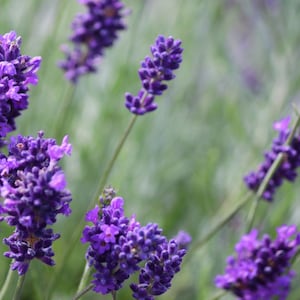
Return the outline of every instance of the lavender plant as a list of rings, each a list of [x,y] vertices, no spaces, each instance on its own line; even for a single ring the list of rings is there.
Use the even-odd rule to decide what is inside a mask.
[[[0,205],[1,211],[7,224],[15,228],[13,234],[2,241],[11,249],[3,254],[7,257],[13,259],[12,270],[18,270],[19,275],[25,274],[32,259],[36,258],[49,265],[54,265],[52,246],[53,241],[59,238],[60,234],[54,234],[52,229],[47,225],[52,225],[56,222],[57,214],[69,215],[71,211],[69,204],[71,200],[71,194],[66,188],[66,182],[64,173],[58,163],[61,158],[66,154],[71,155],[71,146],[68,142],[67,135],[59,147],[54,139],[47,139],[43,138],[43,132],[40,131],[37,138],[19,136],[12,138],[8,146],[9,154],[6,156],[2,153],[1,162],[1,183],[0,193],[4,203]]]
[[[261,220],[256,220],[258,207],[266,199],[270,208],[277,190],[285,181],[296,181],[299,164],[299,129],[300,117],[296,109],[297,119],[294,125],[290,126],[291,118],[287,117],[275,123],[273,127],[278,133],[271,150],[265,153],[265,160],[256,171],[244,177],[245,184],[252,192],[224,213],[220,210],[213,228],[208,225],[207,235],[193,238],[183,230],[170,239],[158,225],[152,221],[142,226],[129,196],[126,201],[108,184],[111,173],[137,119],[141,116],[158,108],[155,97],[163,94],[168,87],[167,82],[175,78],[174,71],[181,66],[183,49],[180,40],[160,34],[150,48],[152,56],[144,59],[138,72],[142,86],[135,97],[132,93],[125,93],[125,107],[134,115],[102,172],[100,179],[95,177],[96,187],[95,197],[87,198],[84,208],[72,229],[75,243],[65,242],[59,265],[49,270],[55,279],[62,278],[61,273],[74,250],[83,246],[87,248],[85,254],[86,264],[81,277],[71,284],[73,289],[62,296],[58,292],[57,296],[63,298],[73,294],[74,300],[90,295],[100,299],[104,295],[110,295],[112,299],[129,299],[121,292],[129,290],[132,298],[139,300],[153,300],[180,284],[187,294],[194,288],[179,273],[187,259],[194,259],[195,268],[202,270],[204,262],[196,256],[196,251],[204,246],[252,201],[248,218],[238,229],[244,233],[235,247],[236,254],[228,258],[224,274],[215,276],[215,286],[225,291],[212,299],[219,299],[226,294],[240,300],[286,300],[290,296],[297,274],[295,265],[299,254],[300,234],[296,224],[277,225],[277,235],[274,239],[268,233],[259,238],[261,232],[268,232]],[[15,119],[28,105],[28,85],[37,83],[37,73],[42,58],[20,55],[21,38],[13,31],[0,37],[0,133],[1,147],[0,162],[0,221],[7,223],[13,233],[2,240],[8,250],[3,253],[11,262],[7,277],[0,290],[0,300],[7,299],[10,290],[15,289],[14,300],[21,299],[25,275],[34,269],[32,260],[37,259],[50,266],[55,265],[53,245],[60,236],[53,227],[61,215],[67,216],[71,214],[71,200],[77,198],[76,193],[72,196],[67,184],[66,175],[59,161],[66,155],[71,155],[72,147],[66,134],[59,145],[54,138],[45,138],[43,131],[39,131],[36,137],[26,135],[6,136],[16,128]],[[72,24],[73,34],[70,39],[74,48],[63,47],[67,59],[59,64],[68,80],[80,87],[79,78],[83,75],[96,72],[98,60],[102,59],[106,48],[114,45],[120,31],[126,29],[123,18],[128,12],[122,2],[117,0],[79,0],[89,11],[76,16]],[[53,279],[43,297],[49,300],[56,287]],[[183,215],[188,210],[190,195],[184,194]],[[188,296],[179,293],[173,299],[201,298],[196,295]],[[130,217],[125,214],[125,204],[136,213]],[[84,264],[84,255],[76,256],[76,265]],[[219,255],[225,254],[225,248],[215,247]],[[19,279],[15,287],[12,277],[16,272]],[[139,160],[136,156],[133,168],[139,166]],[[171,186],[176,190],[180,185],[174,182]],[[57,122],[58,129],[62,130],[61,122]],[[91,224],[84,227],[84,220]],[[174,282],[175,275],[181,279]],[[192,273],[192,265],[187,273]],[[77,234],[81,234],[81,238],[76,238]],[[65,110],[62,116],[66,119]]]
[[[272,201],[276,190],[283,182],[284,179],[290,181],[294,181],[297,176],[297,169],[300,165],[300,142],[299,135],[293,137],[293,138],[289,146],[286,142],[289,136],[290,132],[289,126],[290,122],[290,118],[289,116],[279,121],[274,123],[274,129],[278,132],[278,136],[273,142],[272,149],[265,153],[265,161],[261,164],[256,172],[251,172],[244,178],[245,182],[249,189],[256,191],[261,183],[265,177],[272,164],[281,152],[284,156],[283,161],[271,178],[262,196],[266,201]]]
[[[95,268],[94,279],[92,283],[93,290],[101,294],[105,294],[118,291],[123,286],[123,282],[127,280],[133,274],[139,272],[139,283],[132,283],[130,286],[133,291],[133,297],[136,299],[154,299],[155,296],[165,293],[171,286],[171,281],[175,274],[180,270],[180,266],[182,259],[186,252],[185,248],[190,241],[189,236],[185,233],[181,233],[181,237],[168,241],[166,237],[162,235],[162,231],[157,224],[152,223],[142,226],[136,220],[134,215],[128,218],[124,215],[124,200],[120,197],[115,197],[111,199],[111,195],[108,197],[100,197],[100,204],[86,214],[86,221],[93,222],[93,225],[85,227],[81,241],[89,244],[86,256],[90,267]]]
[[[176,40],[172,37],[165,38],[164,36],[160,35],[156,40],[155,44],[150,47],[153,58],[147,56],[141,63],[141,67],[139,70],[139,74],[142,84],[142,89],[139,91],[137,96],[133,96],[132,94],[128,93],[125,94],[125,105],[129,111],[137,115],[142,115],[157,109],[157,105],[154,101],[156,95],[162,95],[163,91],[167,89],[167,85],[163,82],[174,79],[175,77],[173,70],[178,69],[182,60],[182,54],[183,50],[180,46],[182,41]]]
[[[283,225],[277,229],[277,238],[273,241],[268,235],[264,235],[260,241],[258,238],[258,230],[254,229],[248,234],[244,235],[235,247],[236,252],[236,256],[228,256],[226,270],[224,275],[218,275],[215,280],[216,286],[232,292],[239,299],[255,300],[272,299],[287,299],[291,286],[291,281],[296,273],[290,270],[292,260],[299,248],[300,240],[300,234],[295,225],[289,226]]]
[[[59,63],[60,67],[65,71],[66,78],[75,84],[80,76],[89,73],[93,73],[97,71],[97,65],[104,53],[105,49],[113,45],[118,36],[118,32],[125,29],[126,27],[123,20],[128,11],[124,9],[124,5],[122,1],[116,0],[79,0],[80,3],[86,6],[87,12],[76,16],[72,24],[73,33],[70,38],[73,44],[73,49],[68,48],[65,44],[62,49],[66,56],[65,60]]]
[[[16,129],[15,118],[19,116],[23,110],[27,109],[28,105],[28,92],[30,84],[35,85],[38,83],[37,72],[40,66],[41,61],[41,57],[31,57],[27,55],[22,55],[20,49],[22,41],[21,37],[17,36],[16,32],[12,31],[0,36],[0,99],[1,103],[0,132],[0,145],[3,146],[4,140],[8,134]]]

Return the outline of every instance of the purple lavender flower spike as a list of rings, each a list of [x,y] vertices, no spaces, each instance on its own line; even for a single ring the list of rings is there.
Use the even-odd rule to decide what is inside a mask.
[[[80,76],[89,73],[93,73],[97,71],[97,65],[104,53],[105,49],[112,46],[118,37],[118,32],[127,28],[126,27],[123,21],[124,16],[129,12],[124,9],[124,4],[119,0],[79,0],[80,3],[86,6],[88,12],[76,16],[72,24],[73,33],[70,39],[74,45],[74,50],[64,45],[62,49],[66,56],[65,60],[60,62],[59,65],[65,72],[65,77],[73,83],[76,84]]]
[[[179,248],[186,249],[187,249],[192,241],[192,239],[190,235],[186,232],[182,230],[180,230],[175,237],[172,238],[177,242]]]
[[[86,214],[86,220],[93,223],[93,226],[85,226],[81,241],[89,244],[86,255],[90,267],[95,269],[93,284],[94,284],[94,291],[102,294],[106,294],[120,289],[125,281],[135,272],[141,272],[140,278],[146,278],[146,273],[149,274],[148,288],[144,291],[142,287],[144,283],[133,284],[132,288],[136,299],[140,299],[137,295],[145,292],[149,295],[149,299],[153,299],[153,295],[163,294],[171,285],[171,280],[175,273],[179,271],[179,266],[186,251],[185,249],[181,249],[175,240],[168,241],[162,234],[162,231],[157,224],[152,223],[142,226],[136,221],[135,216],[128,218],[124,215],[124,200],[120,197],[110,198],[115,194],[109,187],[109,190],[105,190],[100,200],[101,207],[97,206]],[[151,267],[158,263],[155,272],[150,273]],[[150,289],[150,282],[155,281],[155,283]]]
[[[300,241],[300,234],[295,225],[289,226],[283,225],[277,229],[277,236],[273,241],[268,235],[264,235],[262,239],[258,239],[258,231],[254,229],[250,233],[245,235],[235,247],[236,255],[228,258],[224,275],[218,275],[215,279],[215,283],[217,287],[230,291],[237,296],[239,300],[259,300],[272,299],[275,297],[280,300],[285,300],[289,294],[291,282],[296,273],[289,270],[291,262],[299,247]]]
[[[138,300],[142,300],[146,299],[153,300],[155,296],[160,295],[166,292],[171,286],[171,281],[176,273],[180,271],[180,267],[182,259],[186,252],[185,248],[180,250],[175,240],[172,240],[168,242],[167,241],[157,247],[155,252],[151,254],[145,265],[141,270],[139,276],[139,284],[132,283],[130,286],[133,292],[133,297]]]
[[[31,58],[30,56],[22,55],[20,51],[21,43],[21,38],[13,31],[10,32],[0,36],[0,109],[1,113],[0,118],[0,145],[4,146],[4,139],[8,133],[16,129],[15,118],[21,114],[21,111],[26,109],[28,105],[28,96],[29,84],[36,85],[38,81],[37,75],[36,74],[40,66],[41,61],[41,57],[35,57]]]
[[[182,61],[182,54],[183,50],[181,47],[181,40],[174,40],[173,37],[166,37],[159,35],[156,40],[155,44],[150,47],[153,58],[148,56],[141,63],[141,67],[138,72],[142,83],[142,89],[139,91],[137,96],[133,96],[132,94],[128,93],[125,94],[125,107],[134,114],[141,115],[157,109],[157,105],[154,101],[156,95],[162,95],[163,91],[167,89],[167,85],[165,82],[175,78],[173,71],[179,68],[180,64]]]
[[[4,243],[9,246],[10,250],[4,255],[15,260],[12,265],[13,270],[18,270],[19,274],[23,275],[27,270],[30,260],[36,258],[49,265],[55,264],[52,258],[54,254],[52,250],[52,242],[59,238],[59,234],[55,234],[49,226],[55,224],[58,213],[67,216],[72,212],[69,206],[71,199],[71,193],[66,188],[66,181],[64,173],[58,163],[63,155],[52,157],[50,152],[56,147],[65,149],[63,154],[70,154],[70,145],[65,137],[61,146],[56,145],[55,139],[45,139],[43,132],[39,132],[37,138],[18,136],[12,138],[8,147],[9,151],[8,156],[2,155],[0,165],[0,196],[4,199],[1,207],[1,211],[4,216],[2,218],[7,224],[15,228],[13,235],[8,238],[4,239]]]
[[[257,190],[265,177],[271,166],[276,159],[279,154],[282,153],[284,154],[284,158],[282,162],[278,168],[274,173],[267,186],[262,196],[262,198],[268,201],[272,201],[276,190],[280,186],[281,186],[284,180],[292,182],[296,179],[297,175],[297,169],[300,165],[300,135],[296,134],[291,141],[290,145],[284,145],[287,140],[290,133],[290,129],[288,128],[290,121],[290,117],[287,117],[277,122],[275,122],[273,126],[274,130],[278,131],[278,137],[273,140],[273,144],[271,150],[265,153],[265,161],[261,164],[256,172],[251,172],[246,176],[244,178],[245,183],[250,190],[257,191]]]

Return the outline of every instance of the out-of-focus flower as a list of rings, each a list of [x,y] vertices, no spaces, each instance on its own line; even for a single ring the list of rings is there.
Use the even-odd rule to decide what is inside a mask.
[[[36,85],[38,81],[37,74],[36,74],[40,66],[41,61],[41,57],[31,57],[26,55],[22,55],[20,51],[21,43],[22,41],[20,36],[18,37],[14,30],[10,32],[0,36],[0,112],[0,145],[3,145],[4,141],[3,140],[8,133],[16,129],[15,118],[20,115],[22,110],[25,110],[28,106],[28,96],[29,84]]]
[[[248,234],[243,236],[235,248],[236,252],[236,256],[230,256],[227,260],[227,264],[224,275],[218,275],[214,281],[217,287],[230,291],[241,300],[263,300],[275,298],[281,300],[285,300],[289,294],[291,281],[294,276],[294,272],[289,270],[292,259],[299,248],[300,240],[300,234],[295,226],[283,225],[277,229],[277,236],[273,241],[268,235],[264,235],[260,241],[258,238],[258,232],[255,228]]]
[[[133,114],[141,115],[157,109],[157,104],[154,102],[155,96],[160,95],[166,90],[168,86],[165,82],[175,78],[174,70],[178,69],[182,60],[182,56],[183,48],[181,48],[181,41],[170,37],[167,38],[161,35],[159,35],[156,40],[155,44],[150,47],[153,58],[148,56],[141,63],[141,67],[139,70],[139,75],[142,83],[142,87],[136,96],[129,93],[125,93],[125,105]]]
[[[2,154],[0,164],[0,195],[4,199],[1,205],[2,219],[6,221],[8,225],[15,227],[14,233],[8,238],[4,239],[4,243],[10,247],[10,251],[5,253],[5,256],[14,259],[12,269],[17,269],[20,275],[25,274],[31,259],[36,258],[52,266],[55,262],[51,258],[54,254],[51,247],[53,241],[60,237],[56,234],[47,226],[52,225],[56,222],[56,215],[61,214],[68,216],[71,212],[69,205],[71,198],[71,194],[66,188],[66,182],[64,173],[58,163],[65,153],[71,155],[71,146],[68,142],[68,138],[64,137],[62,145],[57,145],[55,139],[47,139],[43,137],[43,132],[39,132],[38,137],[24,137],[20,135],[16,137],[12,137],[9,146],[9,152],[7,156]],[[59,148],[61,155],[56,155]]]
[[[100,59],[103,55],[105,49],[112,46],[118,37],[118,32],[127,28],[126,27],[123,21],[124,17],[129,11],[124,10],[124,4],[119,0],[79,0],[80,3],[86,6],[88,12],[76,16],[72,24],[73,33],[70,38],[75,47],[71,50],[68,46],[62,45],[62,51],[66,54],[66,59],[58,64],[65,72],[66,78],[75,84],[80,76],[97,71],[97,65]]]
[[[245,183],[249,189],[250,189],[256,192],[265,177],[271,166],[276,159],[279,154],[282,153],[284,154],[284,158],[282,162],[278,168],[274,173],[267,186],[262,196],[262,198],[268,201],[272,201],[275,192],[277,187],[281,186],[284,180],[294,181],[297,176],[297,169],[300,165],[300,135],[295,135],[291,141],[290,145],[284,145],[290,133],[289,125],[290,121],[290,117],[287,117],[275,123],[273,127],[278,132],[278,136],[273,142],[271,150],[265,153],[265,161],[261,164],[256,172],[251,172],[246,176],[244,178]]]

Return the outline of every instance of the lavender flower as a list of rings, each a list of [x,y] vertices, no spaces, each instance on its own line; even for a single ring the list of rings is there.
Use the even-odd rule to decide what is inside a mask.
[[[179,249],[178,245],[174,239],[169,242],[165,242],[161,245],[159,245],[154,253],[152,253],[146,262],[145,266],[141,270],[139,276],[139,284],[132,283],[130,286],[133,291],[133,297],[138,300],[153,300],[155,296],[160,295],[166,292],[171,286],[171,281],[176,273],[180,271],[180,267],[182,259],[186,252],[186,249]]]
[[[236,252],[236,256],[230,256],[227,260],[227,266],[224,275],[218,275],[214,281],[217,287],[230,291],[241,300],[258,300],[273,299],[276,295],[278,300],[285,300],[289,294],[291,281],[295,274],[294,272],[289,270],[291,261],[299,247],[300,241],[300,234],[295,226],[283,225],[277,229],[277,237],[272,241],[268,235],[264,235],[260,241],[258,238],[258,231],[254,229],[248,234],[244,235],[235,248]]]
[[[179,271],[179,266],[186,251],[180,250],[175,240],[169,241],[162,235],[162,231],[156,224],[150,223],[145,226],[141,226],[139,222],[136,221],[134,215],[130,218],[125,217],[123,208],[124,200],[120,197],[111,198],[111,191],[103,194],[100,200],[101,207],[97,206],[86,214],[86,220],[93,223],[93,226],[86,226],[83,232],[82,242],[90,244],[87,251],[86,256],[90,267],[95,269],[93,284],[94,284],[94,291],[102,294],[106,294],[120,289],[125,281],[134,273],[140,271],[140,282],[145,277],[146,272],[150,276],[147,282],[147,294],[153,299],[152,295],[157,295],[165,292],[171,285],[171,280],[175,273]],[[141,299],[139,294],[144,292],[144,285],[141,283],[132,285],[133,295],[136,299]],[[154,266],[158,262],[156,269],[150,274],[151,266]],[[145,267],[141,267],[144,263]]]
[[[1,154],[0,169],[0,195],[4,199],[3,204],[0,205],[2,214],[6,215],[1,219],[6,221],[8,225],[15,227],[14,233],[9,238],[4,239],[4,243],[10,247],[10,251],[5,253],[5,256],[15,259],[12,265],[13,270],[17,269],[20,275],[25,274],[29,263],[33,258],[37,258],[47,264],[52,265],[55,264],[51,257],[54,255],[51,246],[53,241],[59,238],[59,234],[54,234],[52,230],[48,226],[56,223],[56,215],[61,214],[68,216],[71,212],[69,205],[71,198],[71,194],[66,188],[66,182],[64,174],[58,163],[65,154],[70,155],[72,149],[67,136],[63,140],[61,145],[57,145],[55,139],[45,139],[42,132],[39,133],[37,138],[20,136],[12,137],[8,148],[9,152],[7,156]]]
[[[75,18],[72,24],[73,33],[70,39],[74,44],[74,48],[73,50],[66,46],[63,46],[62,49],[66,56],[65,60],[59,63],[60,67],[65,71],[66,78],[75,84],[80,76],[88,73],[97,72],[97,67],[96,66],[99,60],[103,55],[105,48],[110,47],[113,45],[118,36],[118,31],[124,30],[126,27],[123,22],[123,18],[126,13],[124,10],[124,4],[119,0],[79,0],[80,3],[86,5],[88,12],[83,14],[78,14]]]
[[[4,144],[3,140],[8,133],[16,129],[15,118],[21,114],[21,111],[26,109],[28,105],[28,96],[29,84],[37,85],[38,79],[36,74],[39,68],[41,61],[41,57],[35,57],[31,58],[30,56],[22,55],[20,51],[21,43],[21,37],[17,37],[16,32],[12,31],[0,36],[0,109],[1,113],[0,118],[0,146]]]
[[[141,62],[141,67],[139,70],[139,75],[142,82],[142,89],[139,91],[137,96],[133,96],[132,94],[128,93],[125,94],[125,105],[133,114],[142,115],[156,109],[157,105],[154,101],[156,95],[161,95],[167,88],[167,84],[164,82],[174,79],[175,77],[173,70],[178,69],[182,60],[182,54],[183,50],[181,47],[181,40],[175,40],[171,37],[165,38],[163,35],[158,36],[154,45],[150,48],[153,56],[152,58],[148,56]]]
[[[172,238],[176,241],[177,245],[178,243],[179,248],[187,249],[192,241],[192,239],[190,235],[186,232],[182,230],[180,230],[175,237]]]
[[[262,196],[262,198],[268,201],[272,201],[277,187],[282,186],[283,180],[294,181],[297,176],[296,170],[300,165],[300,135],[294,136],[289,146],[285,144],[290,133],[290,129],[288,128],[290,121],[290,117],[287,117],[275,123],[273,127],[279,133],[277,138],[273,140],[273,144],[271,150],[265,153],[265,161],[261,164],[256,172],[252,172],[245,176],[244,180],[249,189],[250,189],[256,192],[266,175],[271,166],[277,157],[280,153],[284,153],[284,158],[282,162],[278,168],[274,173],[265,190]]]

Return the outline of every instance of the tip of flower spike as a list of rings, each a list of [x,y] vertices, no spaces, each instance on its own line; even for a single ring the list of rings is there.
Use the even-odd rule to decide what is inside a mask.
[[[91,222],[95,224],[97,223],[99,216],[100,209],[98,205],[96,205],[96,207],[88,212],[87,211],[85,219],[87,222]]]
[[[68,144],[68,136],[65,136],[62,141],[62,142],[61,146],[57,145],[52,145],[54,146],[49,147],[48,151],[49,155],[52,160],[60,160],[65,154],[70,155],[71,155],[72,150],[72,146],[69,142]]]
[[[291,119],[291,118],[292,117],[288,116],[284,118],[279,121],[275,122],[273,125],[273,129],[280,132],[285,130],[288,129]]]
[[[176,236],[172,238],[174,239],[177,244],[179,248],[187,249],[190,244],[192,241],[192,239],[190,235],[186,232],[182,230],[180,230]]]
[[[116,197],[112,199],[111,204],[110,204],[113,209],[118,209],[123,210],[124,202],[123,198],[121,197]]]

